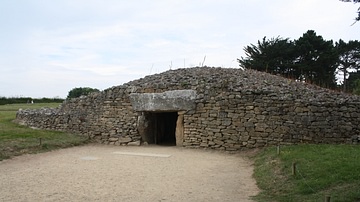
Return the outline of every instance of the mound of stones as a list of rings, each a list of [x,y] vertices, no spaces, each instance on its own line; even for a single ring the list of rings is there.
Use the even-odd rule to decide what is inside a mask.
[[[143,140],[139,133],[139,117],[143,116],[144,112],[134,110],[129,98],[131,94],[153,93],[159,95],[161,93],[178,90],[192,90],[196,92],[194,109],[181,112],[183,124],[183,137],[181,146],[208,148],[226,150],[234,150],[272,145],[302,143],[344,143],[355,144],[359,143],[360,125],[360,97],[330,90],[313,85],[262,72],[232,68],[196,67],[171,70],[157,74],[151,75],[80,98],[67,100],[58,109],[26,110],[18,111],[17,120],[27,125],[41,128],[72,131],[86,135],[104,144],[131,145],[139,145]]]

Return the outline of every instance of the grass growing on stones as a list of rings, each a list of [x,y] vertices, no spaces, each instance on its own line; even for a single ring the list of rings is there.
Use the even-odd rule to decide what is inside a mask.
[[[276,147],[265,148],[254,157],[255,163],[255,167],[254,176],[260,189],[263,190],[255,199],[259,201],[324,201],[326,196],[330,196],[331,201],[360,201],[360,173],[358,169],[360,168],[360,147],[355,145],[296,145],[292,146],[282,146],[278,156]],[[295,171],[295,175],[293,175],[293,163],[296,162]]]
[[[13,122],[14,118],[15,120],[17,110],[21,108],[24,109],[29,108],[34,109],[44,107],[57,107],[60,103],[43,103],[39,104],[20,104],[0,105],[0,161],[4,159],[10,158],[10,157],[27,153],[34,153],[47,151],[59,148],[62,148],[79,145],[83,144],[87,142],[87,138],[85,137],[68,133],[56,131],[42,130],[32,129],[28,127],[19,125]]]

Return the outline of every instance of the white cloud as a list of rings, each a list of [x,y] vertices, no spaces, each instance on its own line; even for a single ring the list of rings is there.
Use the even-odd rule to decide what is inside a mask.
[[[102,89],[116,85],[153,73],[157,73],[173,68],[201,65],[206,55],[205,66],[237,67],[236,58],[243,56],[243,47],[255,42],[265,36],[269,38],[279,36],[295,39],[299,37],[309,29],[313,29],[326,39],[355,39],[358,35],[356,26],[349,26],[355,16],[356,6],[336,1],[316,0],[294,1],[277,0],[273,1],[248,0],[202,1],[178,0],[173,1],[159,0],[155,1],[149,0],[134,1],[116,0],[103,1],[87,0],[57,0],[51,1],[25,0],[21,2],[15,1],[0,1],[0,23],[2,27],[0,34],[0,96],[25,95],[39,97],[65,96],[72,87],[88,86]]]

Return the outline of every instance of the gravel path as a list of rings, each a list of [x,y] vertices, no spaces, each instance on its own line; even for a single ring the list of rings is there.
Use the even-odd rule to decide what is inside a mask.
[[[221,152],[171,147],[152,146],[132,147],[125,147],[101,145],[88,145],[32,155],[25,155],[0,162],[0,201],[125,201],[144,201],[156,202],[171,201],[250,201],[249,196],[257,195],[258,191],[254,180],[251,176],[253,171],[251,163],[240,154],[229,154]]]

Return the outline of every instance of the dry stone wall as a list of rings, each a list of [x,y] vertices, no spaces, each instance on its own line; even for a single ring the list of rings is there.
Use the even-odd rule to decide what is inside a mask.
[[[358,144],[360,140],[360,97],[332,91],[315,86],[256,71],[248,70],[221,68],[198,67],[173,70],[149,76],[84,97],[65,101],[61,106],[55,109],[27,110],[20,110],[17,114],[17,121],[23,124],[38,128],[71,131],[86,135],[102,143],[121,145],[140,145],[142,140],[138,130],[138,119],[140,113],[134,110],[129,98],[131,93],[162,93],[173,90],[192,90],[196,91],[195,109],[183,112],[183,139],[182,146],[208,148],[224,150],[235,150],[281,144],[308,143],[339,143]]]

